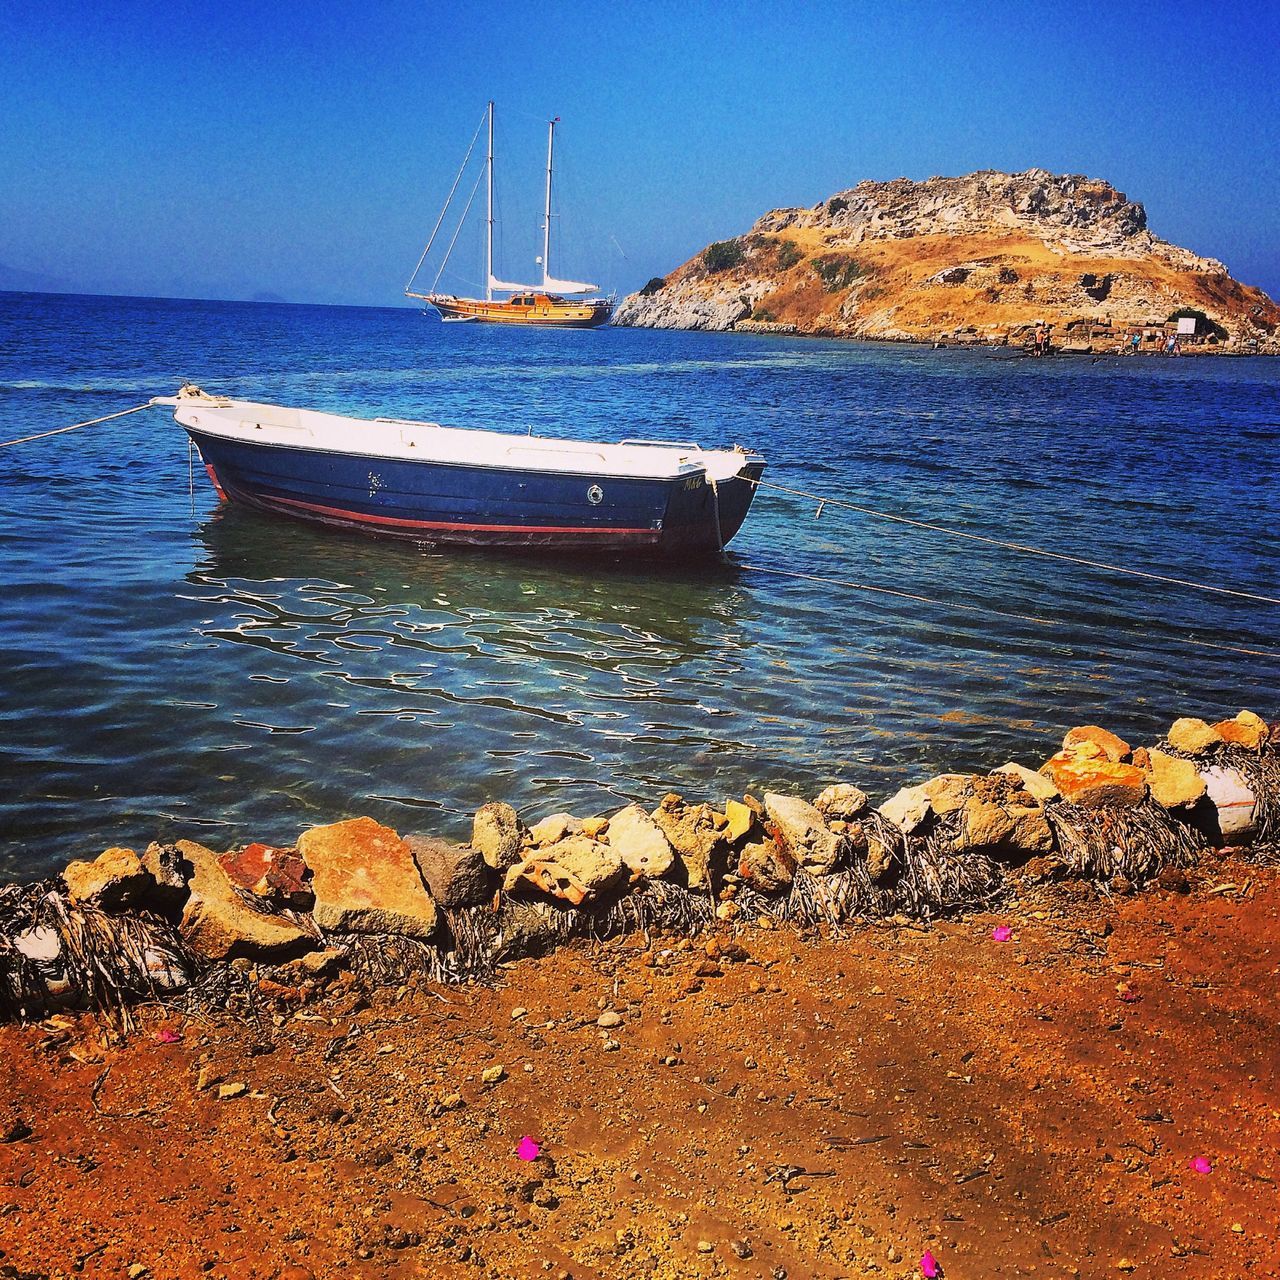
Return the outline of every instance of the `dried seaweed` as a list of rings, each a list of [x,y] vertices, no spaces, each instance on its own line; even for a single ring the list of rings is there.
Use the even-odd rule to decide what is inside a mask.
[[[904,914],[924,920],[990,905],[1001,897],[1005,886],[1003,869],[991,856],[978,850],[957,848],[964,821],[963,811],[958,810],[936,818],[923,835],[914,834],[902,837],[903,848],[897,859],[900,869],[897,890],[898,909]]]
[[[54,891],[42,896],[36,914],[37,926],[55,930],[61,943],[60,966],[79,1002],[124,1031],[133,1027],[130,1005],[146,1000],[163,1000],[187,985],[199,964],[171,924],[146,915],[110,915],[87,904],[72,904]]]
[[[1138,887],[1148,883],[1165,867],[1183,868],[1193,864],[1206,843],[1201,833],[1181,822],[1153,800],[1147,799],[1138,804],[1124,807],[1087,807],[1065,803],[1049,805],[1045,812],[1056,838],[1060,857],[1075,875],[1103,884],[1119,876]]]
[[[405,936],[388,934],[382,935],[351,934],[331,937],[327,941],[342,950],[351,971],[367,985],[372,987],[401,986],[413,976],[421,976],[432,982],[443,984],[457,984],[473,976],[458,964],[455,952],[445,950],[433,943]]]
[[[592,936],[601,938],[636,932],[646,934],[676,934],[692,936],[710,927],[715,921],[714,906],[709,896],[664,880],[647,880],[621,898],[590,911]]]
[[[29,885],[10,884],[0,890],[0,1021],[23,1020],[39,1016],[47,1006],[49,994],[44,976],[36,963],[20,952],[12,939],[34,924],[39,901],[50,888],[47,882]]]

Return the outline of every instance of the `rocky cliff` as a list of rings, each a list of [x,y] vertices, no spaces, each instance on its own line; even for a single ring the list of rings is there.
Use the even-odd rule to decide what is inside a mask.
[[[1280,309],[1264,292],[1233,280],[1223,264],[1161,240],[1148,229],[1145,208],[1101,180],[1034,169],[1016,175],[984,171],[962,177],[861,183],[813,207],[774,210],[760,217],[747,234],[709,246],[665,278],[626,298],[613,319],[615,324],[659,328],[780,330],[832,336],[924,341],[959,338],[982,342],[1017,341],[1027,325],[1052,324],[1055,343],[1105,347],[1136,325],[1155,330],[1181,308],[1202,313],[1201,336],[1225,349],[1280,351]]]

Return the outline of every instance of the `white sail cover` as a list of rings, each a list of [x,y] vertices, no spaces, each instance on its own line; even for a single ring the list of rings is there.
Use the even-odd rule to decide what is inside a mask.
[[[488,278],[488,287],[490,291],[513,292],[528,292],[537,291],[541,286],[518,283],[505,282],[490,274]]]
[[[545,275],[541,288],[547,292],[561,294],[572,294],[596,292],[599,288],[595,284],[556,279]]]

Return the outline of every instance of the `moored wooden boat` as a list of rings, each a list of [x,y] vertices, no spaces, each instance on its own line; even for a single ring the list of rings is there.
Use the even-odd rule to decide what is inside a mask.
[[[607,299],[574,300],[540,292],[515,295],[507,300],[470,299],[452,295],[435,293],[422,296],[443,318],[550,327],[596,327],[608,323],[613,311],[613,303]]]
[[[484,298],[472,298],[439,291],[434,285],[429,292],[414,291],[413,285],[434,245],[471,154],[470,148],[430,237],[405,290],[406,296],[424,301],[444,319],[543,327],[594,328],[608,323],[615,308],[616,298],[599,296],[596,284],[555,278],[551,274],[552,189],[555,127],[558,119],[549,121],[542,253],[538,260],[542,276],[541,285],[514,284],[495,277],[494,269],[494,103],[490,101],[486,113],[488,143],[486,161],[487,208],[485,250],[486,281]],[[456,229],[434,279],[437,285],[446,268],[457,234]],[[465,209],[457,229],[466,219]]]
[[[207,395],[192,386],[151,403],[170,406],[199,451],[212,483],[223,499],[292,518],[424,543],[570,552],[631,552],[676,557],[716,553],[737,533],[745,519],[765,463],[759,455],[739,449],[705,450],[696,445],[630,440],[609,444],[441,426],[435,423],[384,418],[370,420]]]

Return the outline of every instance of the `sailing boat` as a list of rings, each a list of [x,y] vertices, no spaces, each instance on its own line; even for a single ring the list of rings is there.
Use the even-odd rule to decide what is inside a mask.
[[[427,302],[445,320],[466,320],[551,327],[593,328],[608,323],[614,309],[615,297],[601,297],[595,284],[553,278],[550,266],[552,189],[555,127],[558,119],[549,122],[543,231],[542,278],[540,286],[506,282],[494,276],[493,255],[494,209],[494,103],[490,101],[487,107],[487,151],[485,172],[487,187],[486,250],[486,286],[484,299],[470,298],[434,291],[449,258],[447,251],[429,293],[415,292],[412,286],[433,245],[471,153],[469,149],[426,247],[405,290],[407,296]],[[494,294],[509,294],[507,298],[496,298]],[[450,251],[458,235],[455,229]]]

